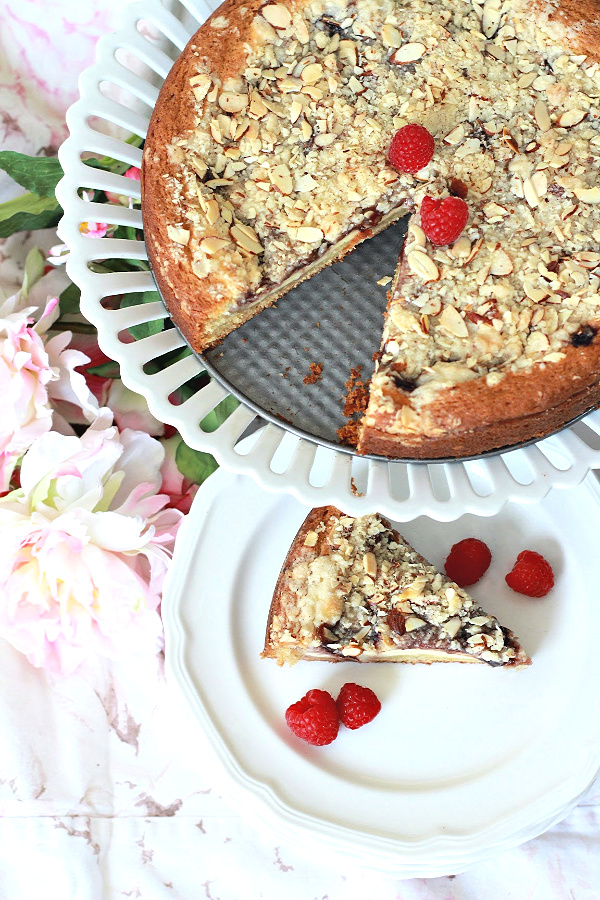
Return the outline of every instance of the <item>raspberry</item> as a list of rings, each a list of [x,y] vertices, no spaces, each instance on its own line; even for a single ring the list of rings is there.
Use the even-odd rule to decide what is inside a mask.
[[[481,540],[474,538],[466,538],[452,546],[451,550],[445,562],[445,569],[447,576],[462,587],[474,584],[484,575],[490,565],[492,556],[488,546]]]
[[[287,724],[295,735],[308,743],[319,746],[327,745],[336,738],[339,728],[338,714],[335,702],[329,692],[314,689],[309,691],[301,700],[293,704],[286,710],[285,717]]]
[[[382,704],[372,690],[354,683],[347,683],[342,687],[336,702],[340,719],[345,726],[350,729],[356,729],[371,721],[379,712]]]
[[[548,561],[540,554],[534,551],[526,550],[519,554],[511,572],[506,575],[505,580],[512,590],[530,597],[541,597],[546,595],[554,585],[554,577],[552,568]]]
[[[439,246],[450,244],[456,241],[466,226],[469,216],[469,209],[464,200],[458,197],[447,197],[441,200],[426,196],[422,201],[420,210],[421,226],[427,238],[434,244]]]
[[[388,153],[388,160],[393,167],[402,172],[413,174],[426,166],[432,159],[435,147],[434,138],[425,127],[415,124],[408,124],[399,129],[392,138]]]

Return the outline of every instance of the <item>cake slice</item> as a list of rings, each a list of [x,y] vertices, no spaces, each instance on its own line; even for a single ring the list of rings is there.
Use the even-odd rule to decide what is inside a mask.
[[[480,662],[495,666],[523,667],[532,663],[515,636],[492,615],[484,611],[468,593],[432,566],[377,514],[353,518],[330,506],[311,510],[292,543],[277,582],[269,614],[263,657],[274,658],[280,664],[307,660],[375,662]]]

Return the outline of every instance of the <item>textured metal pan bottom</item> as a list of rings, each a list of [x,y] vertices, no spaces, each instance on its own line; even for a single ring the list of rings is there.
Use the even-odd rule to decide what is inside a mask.
[[[289,292],[273,307],[264,310],[225,338],[217,347],[198,356],[209,373],[225,388],[263,418],[317,444],[352,454],[356,451],[340,441],[337,431],[349,422],[344,415],[344,400],[352,370],[361,367],[360,379],[367,382],[373,371],[373,354],[379,349],[389,285],[381,286],[376,283],[386,276],[393,276],[406,231],[406,219],[402,219],[374,237],[366,240],[341,261],[325,269]],[[501,448],[473,457],[461,457],[461,461],[495,455],[535,443],[534,439],[519,444]],[[313,383],[305,383],[311,375],[311,362],[322,367],[320,378]],[[404,459],[399,461],[425,464],[449,462],[453,459]]]

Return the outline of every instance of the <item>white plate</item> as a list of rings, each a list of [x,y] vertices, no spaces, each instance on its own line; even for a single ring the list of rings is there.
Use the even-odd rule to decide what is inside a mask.
[[[402,527],[405,536],[439,568],[454,541],[473,534],[488,542],[494,557],[488,573],[471,591],[478,601],[517,633],[535,664],[519,673],[485,666],[440,665],[424,666],[301,663],[289,669],[260,658],[271,595],[283,559],[307,509],[289,496],[264,493],[252,480],[220,471],[201,489],[178,545],[163,605],[169,675],[182,688],[229,777],[238,802],[290,839],[316,842],[335,853],[351,853],[354,860],[394,874],[413,877],[456,872],[498,850],[534,836],[563,815],[600,768],[600,655],[597,650],[600,615],[597,587],[600,574],[596,534],[599,492],[594,478],[568,493],[552,492],[541,504],[525,507],[509,504],[494,518],[465,517],[447,525],[421,517]],[[375,721],[355,733],[342,728],[336,741],[326,748],[314,748],[293,737],[284,723],[285,708],[315,686],[335,694],[346,680],[371,686],[382,700],[382,711]],[[539,550],[553,563],[557,585],[545,599],[528,599],[509,590],[503,578],[524,548]]]

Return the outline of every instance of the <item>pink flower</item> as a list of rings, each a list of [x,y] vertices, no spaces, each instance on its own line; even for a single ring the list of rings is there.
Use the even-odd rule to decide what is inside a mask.
[[[126,206],[132,206],[132,198],[126,195],[108,191],[105,191],[107,199],[112,203],[117,203]],[[137,166],[132,166],[124,172],[124,177],[137,181],[140,181],[141,177],[141,171]]]
[[[96,238],[101,238],[106,235],[109,226],[105,223],[88,221],[86,222],[81,222],[79,228],[80,232],[86,236]]]
[[[143,431],[148,434],[157,437],[163,436],[165,432],[165,425],[153,416],[149,409],[145,398],[127,388],[120,379],[112,379],[107,392],[105,404],[110,408],[113,413],[115,422],[121,430],[128,428]]]
[[[32,663],[67,675],[91,654],[114,657],[139,651],[155,649],[162,633],[157,609],[176,534],[182,518],[181,512],[166,508],[168,497],[158,493],[161,481],[160,470],[164,454],[161,444],[145,434],[128,430],[119,435],[106,409],[80,438],[51,432],[38,438],[23,458],[21,469],[21,487],[0,500],[0,635],[25,654]]]
[[[162,482],[161,487],[161,492],[169,496],[169,507],[180,511],[186,515],[189,511],[192,503],[198,489],[198,485],[185,478],[178,469],[176,462],[176,451],[182,439],[178,433],[161,442],[165,452],[165,457],[161,469]]]
[[[7,489],[13,471],[20,457],[34,441],[53,427],[68,430],[67,420],[73,413],[81,420],[90,422],[97,413],[98,405],[86,386],[84,377],[74,370],[86,360],[84,355],[68,347],[71,336],[68,331],[46,340],[46,332],[58,314],[56,297],[50,297],[41,313],[39,307],[26,305],[27,299],[19,293],[0,304],[0,492]]]

